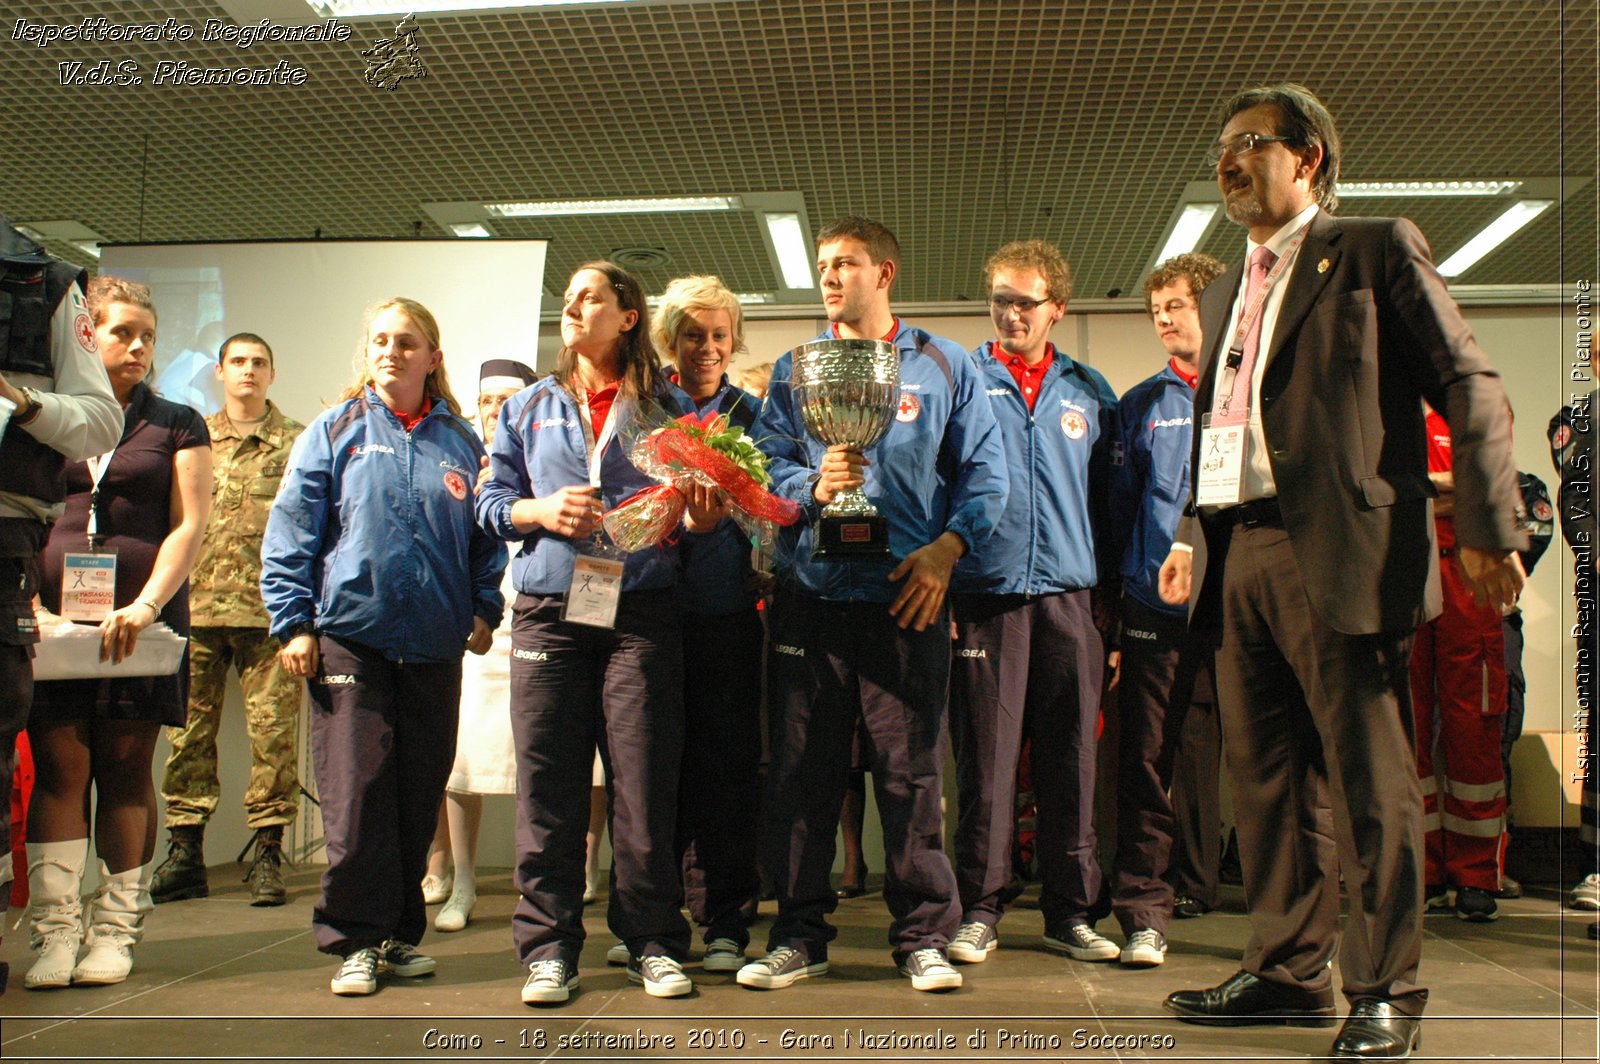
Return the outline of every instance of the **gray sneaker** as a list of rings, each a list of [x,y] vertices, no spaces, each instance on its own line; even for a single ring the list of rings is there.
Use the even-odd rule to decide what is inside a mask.
[[[975,964],[987,960],[989,954],[999,947],[996,928],[978,921],[969,921],[961,925],[948,948],[948,955],[950,959],[959,963]]]
[[[1160,966],[1164,961],[1167,950],[1167,942],[1161,933],[1152,929],[1138,929],[1130,936],[1120,955],[1120,961],[1125,966],[1143,968]]]
[[[788,987],[798,980],[816,975],[826,974],[829,966],[826,959],[813,963],[804,951],[788,946],[781,946],[772,950],[762,959],[749,962],[739,969],[735,980],[740,985],[756,989],[779,989]]]
[[[944,950],[933,948],[924,948],[911,952],[899,965],[900,973],[909,977],[914,989],[921,991],[941,991],[957,989],[962,985],[963,977],[952,965]]]
[[[1045,946],[1053,951],[1066,953],[1074,959],[1082,961],[1103,961],[1116,959],[1121,951],[1112,941],[1099,934],[1091,927],[1085,924],[1073,924],[1064,928],[1047,930],[1043,939]]]
[[[402,978],[411,978],[429,975],[435,972],[437,963],[435,959],[418,951],[414,945],[398,940],[392,939],[384,942],[378,949],[380,970]]]
[[[628,977],[631,981],[642,985],[649,996],[668,998],[687,995],[692,991],[693,985],[689,977],[684,974],[678,961],[664,955],[653,955],[629,959]]]
[[[720,937],[712,940],[707,944],[702,962],[702,969],[709,972],[737,972],[746,962],[743,949],[735,939]]]
[[[521,999],[526,1004],[557,1004],[566,1002],[579,985],[579,976],[575,967],[562,958],[532,962],[529,966],[529,974],[521,992]]]
[[[378,951],[370,947],[355,950],[343,959],[341,967],[329,984],[333,993],[343,996],[361,996],[374,994],[377,988]]]

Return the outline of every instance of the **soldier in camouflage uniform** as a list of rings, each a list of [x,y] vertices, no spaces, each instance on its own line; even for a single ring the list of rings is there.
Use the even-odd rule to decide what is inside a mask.
[[[219,795],[216,739],[229,668],[239,670],[252,756],[251,777],[244,797],[247,826],[256,830],[255,857],[249,869],[253,905],[282,905],[287,897],[281,870],[283,829],[297,814],[296,728],[304,684],[281,668],[259,592],[261,546],[267,518],[293,443],[304,426],[288,418],[265,396],[275,376],[270,347],[256,335],[242,332],[223,342],[216,371],[226,397],[224,410],[206,419],[213,453],[213,503],[202,552],[191,578],[191,691],[186,725],[167,731],[173,750],[166,763],[162,787],[171,842],[168,859],[156,871],[151,893],[156,903],[206,896],[208,889],[203,851],[204,825],[217,808]]]

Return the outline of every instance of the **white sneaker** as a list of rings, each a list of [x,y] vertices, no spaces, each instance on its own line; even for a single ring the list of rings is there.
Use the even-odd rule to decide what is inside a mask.
[[[359,949],[345,957],[337,974],[332,978],[330,986],[333,993],[345,996],[361,996],[374,994],[377,988],[378,951],[373,947]]]
[[[714,939],[707,944],[702,963],[703,970],[710,972],[736,972],[745,965],[744,949],[734,939],[722,937]]]
[[[532,962],[529,966],[529,975],[521,991],[521,999],[526,1004],[556,1004],[566,1002],[579,985],[578,971],[566,961],[559,959]]]
[[[1102,961],[1116,959],[1121,951],[1111,940],[1099,934],[1091,927],[1085,924],[1074,924],[1058,930],[1046,930],[1043,940],[1046,947],[1057,952],[1065,952],[1075,960],[1084,961]]]
[[[444,902],[450,897],[453,887],[453,873],[448,873],[442,877],[430,875],[425,875],[421,884],[425,904],[436,904]]]
[[[948,955],[951,960],[961,963],[980,963],[988,959],[988,954],[999,948],[996,928],[978,921],[970,921],[961,925],[948,948]]]
[[[629,960],[628,977],[632,982],[641,984],[648,995],[656,997],[670,998],[688,995],[694,989],[691,980],[683,972],[680,963],[669,957],[661,955],[650,955]]]
[[[790,946],[780,946],[770,951],[763,959],[749,962],[739,969],[736,980],[739,985],[755,989],[779,989],[788,987],[798,980],[827,973],[829,967],[828,960],[823,960],[812,963],[806,953]]]
[[[434,923],[436,930],[442,932],[454,932],[463,930],[468,923],[476,901],[476,893],[464,893],[458,889],[451,894],[450,898],[440,910],[436,916]]]
[[[606,954],[606,964],[614,966],[625,966],[629,964],[631,956],[626,944],[622,942],[617,942],[609,948]]]
[[[1586,910],[1600,910],[1600,872],[1589,875],[1572,889],[1569,898],[1569,903],[1572,908]]]
[[[1139,929],[1131,934],[1120,955],[1120,961],[1124,966],[1145,968],[1162,965],[1167,951],[1167,942],[1161,933],[1152,929]]]
[[[911,952],[900,965],[899,971],[910,978],[913,988],[919,991],[940,991],[957,989],[962,985],[963,977],[951,964],[945,952],[936,948],[925,948]]]

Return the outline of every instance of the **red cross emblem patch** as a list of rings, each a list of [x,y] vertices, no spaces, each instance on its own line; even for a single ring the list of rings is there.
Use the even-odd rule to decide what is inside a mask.
[[[90,317],[85,313],[79,313],[75,318],[73,328],[80,345],[88,352],[97,352],[97,344],[94,329]]]
[[[1061,416],[1061,426],[1064,433],[1069,439],[1076,440],[1083,438],[1087,430],[1087,422],[1084,416],[1078,411],[1069,409]]]
[[[896,420],[903,423],[908,423],[916,420],[920,413],[921,406],[919,398],[912,394],[902,394],[899,401],[896,416]]]
[[[453,497],[459,501],[465,500],[467,493],[467,487],[465,479],[458,473],[452,470],[444,474],[443,481],[446,488]]]

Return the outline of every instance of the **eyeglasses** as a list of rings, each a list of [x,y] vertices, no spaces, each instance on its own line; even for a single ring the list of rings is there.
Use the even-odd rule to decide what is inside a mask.
[[[1163,304],[1152,306],[1151,315],[1153,319],[1158,320],[1164,316],[1173,317],[1185,310],[1193,308],[1197,305],[1190,300],[1174,299]]]
[[[1208,149],[1207,158],[1212,165],[1217,164],[1224,153],[1237,157],[1255,151],[1264,144],[1289,142],[1291,138],[1286,136],[1251,133],[1244,133],[1225,141],[1218,141]]]
[[[1006,296],[995,295],[990,298],[989,302],[996,312],[1003,315],[1013,309],[1024,315],[1031,313],[1049,300],[1020,299]]]

